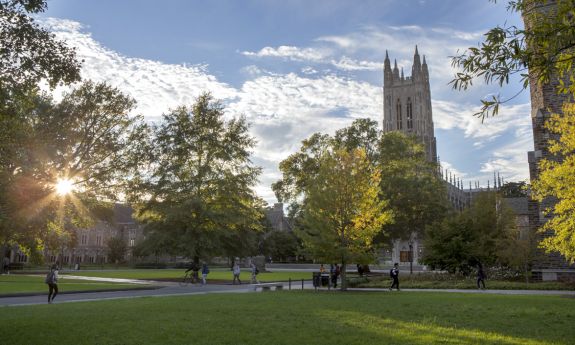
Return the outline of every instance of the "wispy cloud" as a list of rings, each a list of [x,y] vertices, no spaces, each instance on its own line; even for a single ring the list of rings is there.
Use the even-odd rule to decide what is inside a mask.
[[[482,158],[481,171],[476,174],[457,171],[454,162],[442,162],[460,177],[482,176],[494,168],[518,179],[526,178],[526,150],[530,139],[528,106],[524,104],[501,108],[499,116],[484,123],[472,116],[475,106],[466,102],[455,101],[446,96],[446,75],[451,68],[447,56],[460,46],[466,47],[475,35],[437,30],[423,30],[419,27],[399,28],[390,33],[386,28],[367,27],[345,35],[319,37],[307,47],[281,45],[276,48],[265,47],[255,52],[240,52],[244,56],[250,57],[253,63],[240,69],[240,74],[246,79],[241,85],[234,87],[214,76],[207,65],[179,65],[125,56],[106,48],[92,38],[87,29],[75,21],[52,19],[45,21],[58,36],[76,48],[80,58],[84,60],[82,73],[84,78],[107,82],[134,97],[138,103],[137,112],[153,120],[177,105],[192,103],[201,92],[209,91],[226,104],[227,116],[245,115],[251,124],[250,132],[259,140],[253,154],[253,161],[263,167],[263,173],[256,191],[271,203],[275,198],[269,186],[279,178],[278,162],[299,149],[301,141],[316,132],[333,133],[338,129],[348,125],[356,118],[370,118],[381,123],[383,103],[381,87],[353,76],[356,72],[380,70],[386,48],[401,58],[397,63],[410,68],[413,48],[404,42],[420,42],[420,53],[426,53],[431,72],[434,120],[436,128],[461,132],[468,139],[470,152],[495,145],[494,140],[508,137],[510,141],[501,141],[488,158]],[[258,62],[264,59],[273,59],[296,64],[291,71],[276,71],[267,63],[264,68]],[[326,72],[326,68],[334,68],[336,72]]]

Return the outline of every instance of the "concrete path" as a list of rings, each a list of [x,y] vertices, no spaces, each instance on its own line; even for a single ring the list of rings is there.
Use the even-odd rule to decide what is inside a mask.
[[[152,290],[130,290],[102,292],[86,292],[80,293],[60,294],[55,298],[54,303],[84,302],[89,301],[107,300],[131,298],[150,297],[176,296],[183,295],[192,295],[212,293],[227,293],[250,292],[254,291],[253,287],[247,284],[241,285],[190,285],[183,287],[176,285],[167,286]],[[28,305],[47,304],[47,291],[46,294],[40,295],[12,297],[6,297],[0,298],[0,306],[17,306]]]
[[[236,285],[222,285],[210,284],[206,285],[192,284],[181,288],[178,283],[168,282],[161,282],[141,281],[139,282],[154,285],[161,284],[161,288],[146,290],[133,290],[102,292],[87,292],[81,293],[59,294],[54,301],[56,303],[65,303],[134,298],[149,297],[157,297],[191,295],[196,295],[212,293],[243,293],[254,292],[254,286],[250,284]],[[391,292],[387,289],[367,288],[350,288],[348,291],[363,292],[401,293],[420,292],[443,293],[491,294],[506,295],[535,295],[558,296],[567,296],[575,298],[575,291],[535,290],[487,290],[449,289],[403,289],[399,292],[395,291]],[[47,304],[47,293],[42,295],[11,297],[6,297],[0,298],[0,307]],[[291,290],[301,290],[302,287],[300,282],[292,282]],[[304,282],[304,289],[309,290],[315,289],[310,281]],[[284,283],[284,290],[288,290],[288,283]],[[317,291],[328,291],[328,288],[321,288]]]

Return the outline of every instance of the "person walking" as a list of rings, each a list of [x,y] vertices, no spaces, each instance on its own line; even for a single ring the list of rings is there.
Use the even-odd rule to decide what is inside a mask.
[[[398,263],[395,263],[393,267],[390,271],[390,276],[393,280],[392,284],[389,289],[391,290],[389,291],[393,290],[394,287],[397,288],[397,291],[400,291],[399,286],[399,272]]]
[[[481,264],[479,262],[477,272],[477,288],[480,289],[485,289],[485,281],[486,275]]]
[[[202,285],[206,285],[207,276],[209,273],[210,272],[207,263],[204,262],[202,265],[201,271],[202,273]]]
[[[233,285],[236,285],[236,279],[241,286],[241,284],[240,276],[241,270],[239,264],[235,261],[232,269],[233,275]]]
[[[333,271],[332,280],[333,287],[334,289],[337,288],[337,284],[338,278],[340,274],[341,273],[340,268],[338,264],[335,264],[334,267]]]
[[[10,262],[10,258],[7,256],[6,255],[3,259],[3,273],[5,274],[9,274]]]
[[[51,304],[58,293],[58,265],[54,264],[51,268],[45,279],[45,283],[48,284],[49,289],[48,302],[50,304]]]
[[[251,284],[259,284],[259,281],[257,280],[257,276],[259,273],[259,271],[256,265],[252,262],[250,266],[251,270]]]

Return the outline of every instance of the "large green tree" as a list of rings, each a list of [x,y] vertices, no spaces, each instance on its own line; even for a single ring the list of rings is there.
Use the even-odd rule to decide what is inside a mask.
[[[31,118],[37,109],[38,83],[45,80],[50,87],[74,82],[80,80],[80,65],[76,58],[75,52],[61,41],[56,40],[55,36],[35,23],[31,15],[42,12],[46,9],[46,0],[0,0],[0,245],[20,243],[27,247],[34,247],[34,236],[28,236],[43,224],[34,224],[18,213],[21,206],[42,199],[44,192],[35,185],[29,185],[32,181],[21,174],[22,167],[27,164],[29,153],[28,148],[33,129]]]
[[[372,165],[363,149],[356,149],[349,151],[342,149],[326,150],[320,157],[318,175],[312,180],[307,191],[303,208],[303,227],[300,232],[304,245],[315,257],[332,262],[342,262],[342,289],[346,289],[346,264],[360,260],[367,255],[373,255],[373,240],[376,234],[382,231],[382,226],[392,220],[391,212],[385,210],[386,202],[379,198],[379,192],[380,172]]]
[[[545,223],[542,229],[543,231],[552,230],[555,236],[546,237],[542,243],[547,250],[559,252],[568,259],[571,263],[575,263],[575,140],[575,104],[564,104],[562,115],[554,114],[546,124],[547,129],[551,132],[559,135],[559,139],[551,141],[549,149],[552,154],[562,156],[562,160],[547,159],[542,161],[540,165],[541,172],[539,177],[533,184],[534,197],[541,201],[547,198],[552,198],[557,201],[551,209],[543,210],[553,217]]]
[[[225,255],[222,238],[245,231],[257,231],[261,229],[261,202],[255,195],[253,188],[260,170],[251,163],[250,154],[255,142],[248,132],[248,125],[243,117],[224,121],[224,107],[209,94],[201,94],[194,105],[178,107],[163,116],[163,121],[155,128],[152,143],[150,164],[146,175],[142,175],[131,196],[139,205],[139,217],[150,231],[164,232],[172,241],[172,254],[184,255],[195,260],[213,255]]]
[[[508,265],[513,258],[508,249],[515,247],[513,243],[518,239],[513,212],[508,208],[503,200],[494,192],[482,192],[475,195],[471,207],[460,213],[454,213],[440,222],[434,224],[427,229],[424,245],[426,249],[422,262],[434,269],[438,269],[469,274],[474,266],[480,264],[484,266]]]
[[[116,89],[106,85],[88,82],[67,93],[60,102],[55,102],[48,96],[31,98],[25,118],[26,129],[17,155],[7,163],[12,172],[9,182],[5,187],[6,194],[3,200],[3,219],[0,223],[0,240],[6,243],[16,243],[28,248],[42,246],[47,238],[54,238],[54,230],[64,238],[70,230],[77,226],[85,227],[98,218],[110,218],[110,212],[102,211],[111,206],[111,202],[127,190],[127,183],[138,173],[146,145],[147,127],[139,117],[129,115],[135,102]],[[58,180],[68,180],[73,190],[71,194],[61,195],[55,192]]]
[[[385,226],[385,233],[389,239],[409,239],[415,237],[422,237],[427,226],[441,220],[445,215],[448,208],[445,184],[441,179],[438,170],[437,164],[426,160],[424,148],[417,138],[408,136],[400,132],[390,132],[383,135],[378,143],[378,151],[379,155],[377,163],[381,172],[380,193],[389,203],[388,207],[394,212],[394,222]]]

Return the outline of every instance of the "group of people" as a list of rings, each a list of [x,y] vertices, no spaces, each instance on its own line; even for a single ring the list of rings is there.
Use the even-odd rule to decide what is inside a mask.
[[[186,273],[192,272],[192,276],[194,281],[199,281],[199,272],[201,269],[202,279],[202,285],[205,285],[207,282],[207,277],[210,272],[208,265],[204,262],[200,268],[196,263],[192,262],[189,267],[186,271]],[[241,269],[238,261],[236,261],[232,267],[233,280],[232,285],[242,284],[240,277]],[[257,278],[258,273],[259,275],[259,270],[253,261],[250,265],[251,279],[251,284],[258,284],[259,280]]]
[[[232,268],[233,278],[233,285],[236,285],[236,282],[241,285],[242,284],[240,279],[241,269],[239,264],[236,260]],[[259,284],[259,280],[257,278],[258,273],[259,275],[259,270],[253,261],[250,265],[251,280],[251,284]]]

